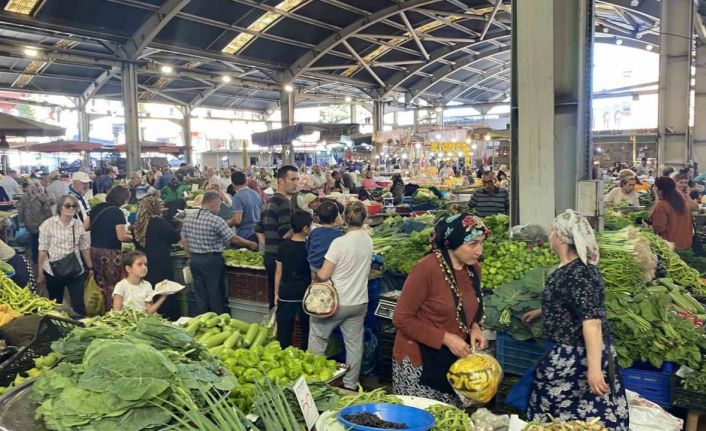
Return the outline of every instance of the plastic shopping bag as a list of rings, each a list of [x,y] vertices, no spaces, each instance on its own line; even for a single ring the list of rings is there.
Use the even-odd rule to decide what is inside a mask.
[[[86,282],[84,289],[84,301],[86,316],[89,317],[104,315],[105,311],[104,297],[100,288],[93,277],[89,277]]]

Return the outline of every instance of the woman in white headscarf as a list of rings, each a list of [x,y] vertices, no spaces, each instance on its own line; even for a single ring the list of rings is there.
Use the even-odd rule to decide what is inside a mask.
[[[529,419],[542,422],[580,420],[598,417],[609,430],[629,430],[628,408],[620,373],[616,363],[617,357],[610,338],[610,331],[606,317],[604,284],[597,266],[599,258],[598,249],[593,230],[585,218],[572,210],[567,210],[554,220],[549,236],[550,245],[560,259],[559,267],[548,276],[542,296],[542,308],[525,313],[523,320],[527,325],[540,316],[544,316],[544,335],[550,344],[536,368],[527,413]]]

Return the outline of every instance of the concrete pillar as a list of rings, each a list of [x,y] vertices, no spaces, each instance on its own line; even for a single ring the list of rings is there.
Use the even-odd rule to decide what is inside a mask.
[[[84,142],[90,142],[90,119],[84,104],[80,104],[77,111],[78,115],[78,125],[79,141]],[[85,151],[82,162],[85,167],[90,169],[90,153]]]
[[[576,208],[576,183],[589,177],[591,160],[590,128],[590,64],[592,40],[593,1],[587,0],[513,0],[512,81],[512,105],[511,214],[513,223],[537,223],[547,226],[557,214],[568,208]]]
[[[692,140],[693,144],[693,158],[698,163],[700,172],[706,167],[706,121],[702,120],[706,118],[706,41],[700,41],[696,51],[696,58],[695,89],[694,123]]]
[[[191,130],[191,109],[185,106],[182,122],[182,129],[184,149],[184,162],[191,165],[193,160],[193,152]]]
[[[349,105],[350,109],[350,122],[354,124],[357,124],[357,104],[356,106],[353,102]]]
[[[380,154],[383,144],[378,136],[383,129],[384,119],[384,103],[381,101],[374,101],[373,104],[372,118],[373,130],[372,136],[373,150],[374,154]]]
[[[294,109],[295,102],[293,92],[280,91],[280,107],[282,128],[283,127],[294,125],[294,115],[295,107]],[[290,143],[283,146],[283,162],[287,164],[293,164],[295,159],[293,145]]]
[[[124,126],[127,157],[127,170],[132,171],[140,169],[140,155],[141,151],[140,144],[139,128],[138,107],[138,87],[137,74],[135,64],[125,62],[122,68],[122,86],[124,117]]]
[[[692,0],[672,0],[661,2],[659,106],[658,113],[658,163],[660,172],[665,166],[681,166],[690,158],[689,145],[689,133],[690,79],[691,75],[694,7]]]

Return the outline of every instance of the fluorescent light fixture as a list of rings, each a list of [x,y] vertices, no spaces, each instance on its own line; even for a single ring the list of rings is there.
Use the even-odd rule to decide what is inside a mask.
[[[352,97],[350,96],[345,96],[344,100],[345,100],[346,103],[351,103],[352,101]]]
[[[6,11],[26,15],[30,15],[31,13],[39,2],[39,0],[9,0],[6,5],[4,9]]]
[[[623,40],[621,38],[617,38],[615,43],[619,46],[623,44]]]
[[[294,91],[294,88],[292,84],[285,84],[283,88],[285,91],[290,93]]]
[[[167,74],[171,74],[174,72],[174,68],[172,66],[168,65],[162,65],[160,69],[162,73]]]
[[[654,48],[653,45],[649,44],[646,46],[646,50],[651,51],[653,51]]]
[[[228,83],[231,82],[232,78],[228,75],[223,75],[221,78],[221,79],[224,83]]]
[[[23,50],[25,56],[32,58],[36,57],[39,53],[39,52],[37,49],[28,47]]]

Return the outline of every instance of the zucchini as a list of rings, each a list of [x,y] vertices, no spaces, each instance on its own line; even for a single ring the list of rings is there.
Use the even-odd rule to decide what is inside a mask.
[[[248,347],[252,344],[258,333],[259,327],[259,325],[255,323],[251,323],[253,324],[250,324],[245,336],[244,341],[244,347]]]
[[[196,317],[195,319],[199,321],[204,322],[209,320],[218,315],[214,312],[208,312],[206,313],[205,313]]]
[[[201,322],[197,319],[192,319],[192,320],[188,322],[184,329],[185,329],[185,333],[186,332],[193,336],[198,330],[201,324]]]
[[[257,346],[263,345],[267,337],[268,332],[268,328],[263,326],[264,327],[260,327],[258,332],[253,342],[250,346],[249,348],[252,349]]]
[[[237,331],[234,331],[225,341],[223,344],[224,347],[230,349],[234,348],[239,339],[241,335],[241,333]]]
[[[219,324],[220,320],[218,316],[216,316],[206,321],[204,325],[207,328],[212,328]]]
[[[250,326],[250,324],[241,320],[235,319],[231,319],[229,323],[229,326],[241,332],[246,333]]]
[[[211,348],[223,344],[232,333],[227,330],[218,334],[212,335],[205,338],[201,340],[201,344],[203,344],[207,348]]]

